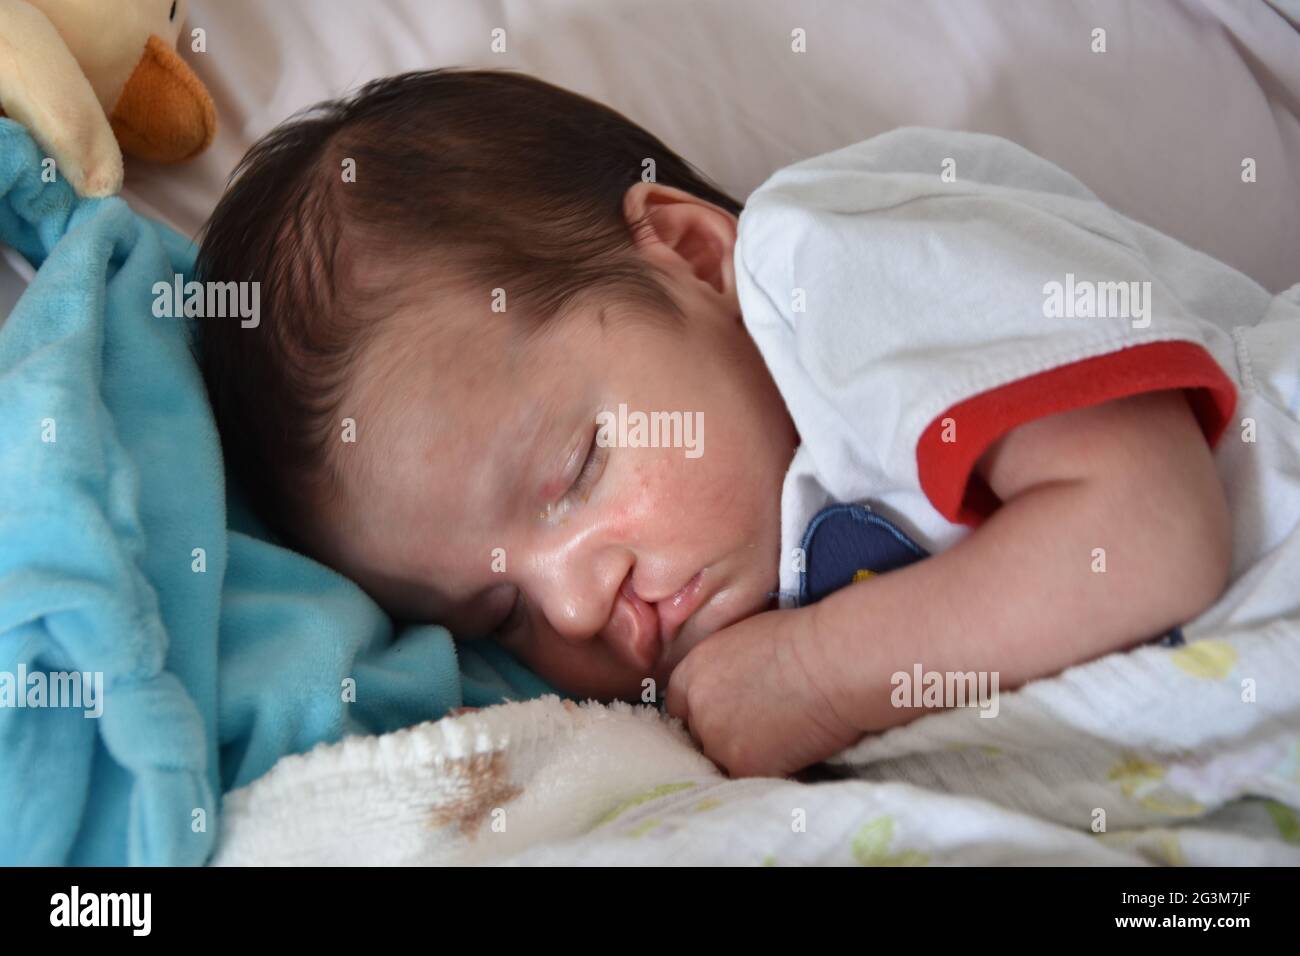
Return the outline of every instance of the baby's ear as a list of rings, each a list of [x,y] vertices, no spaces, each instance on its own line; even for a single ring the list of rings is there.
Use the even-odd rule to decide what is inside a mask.
[[[637,248],[659,266],[672,272],[685,271],[726,296],[734,289],[734,272],[732,260],[736,235],[736,218],[725,210],[682,190],[656,183],[636,183],[625,192],[623,206],[624,218],[632,229]]]

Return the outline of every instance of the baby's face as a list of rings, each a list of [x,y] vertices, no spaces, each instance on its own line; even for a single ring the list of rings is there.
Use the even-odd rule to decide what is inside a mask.
[[[718,630],[769,607],[778,580],[780,487],[798,439],[781,398],[740,320],[731,265],[735,219],[710,205],[675,210],[671,229],[702,216],[684,257],[666,242],[642,251],[667,272],[672,291],[688,317],[684,326],[625,306],[588,305],[528,336],[526,321],[478,303],[434,304],[443,327],[435,337],[397,318],[358,372],[355,452],[367,461],[316,534],[329,559],[400,616],[444,623],[460,638],[493,635],[534,671],[564,691],[603,698],[640,698],[646,677],[663,693],[670,673],[688,650]],[[653,413],[679,413],[681,447],[646,447],[635,430],[638,412],[653,422]]]

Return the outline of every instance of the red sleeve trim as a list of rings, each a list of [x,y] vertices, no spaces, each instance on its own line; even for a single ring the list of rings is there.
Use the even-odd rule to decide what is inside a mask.
[[[1178,340],[1135,346],[1057,367],[978,394],[944,411],[927,426],[916,446],[920,486],[936,509],[951,521],[976,526],[1001,503],[974,469],[977,460],[995,441],[1019,425],[1041,417],[1146,392],[1183,388],[1211,449],[1216,445],[1236,409],[1237,387],[1202,345]],[[943,442],[945,418],[960,422],[961,442]]]

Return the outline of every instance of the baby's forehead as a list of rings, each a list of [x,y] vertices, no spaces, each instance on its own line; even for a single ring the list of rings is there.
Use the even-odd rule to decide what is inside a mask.
[[[555,403],[577,373],[568,367],[557,383],[557,365],[565,362],[564,349],[547,352],[543,341],[518,329],[523,320],[507,314],[484,313],[462,295],[434,296],[403,304],[388,317],[355,359],[349,372],[341,414],[355,419],[362,470],[354,476],[364,485],[406,495],[431,483],[460,484],[463,498],[493,489],[494,467],[503,467],[520,445],[544,433],[556,410]]]
[[[587,314],[603,315],[605,309],[597,303],[583,304],[562,315],[543,319],[508,301],[502,289],[463,290],[425,282],[393,298],[355,361],[350,374],[356,391],[381,406],[384,402],[404,407],[411,399],[461,412],[472,426],[479,414],[495,416],[498,421],[507,408],[526,418],[538,418],[537,400],[548,401],[558,383],[584,378],[591,369],[598,321]],[[448,424],[459,424],[459,415]]]
[[[465,294],[431,290],[423,293],[408,294],[390,301],[352,362],[348,375],[350,388],[359,404],[392,412],[408,405],[411,399],[434,400],[452,407],[473,405],[474,392],[508,377],[512,332],[503,316],[485,316]]]

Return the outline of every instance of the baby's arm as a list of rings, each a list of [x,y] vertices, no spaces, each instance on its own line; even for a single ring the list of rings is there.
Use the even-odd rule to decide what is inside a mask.
[[[1003,503],[984,523],[955,546],[931,558],[838,591],[813,606],[805,657],[840,716],[865,732],[878,730],[919,717],[919,711],[891,707],[891,674],[921,665],[924,671],[997,671],[1004,690],[1155,636],[1194,617],[1213,602],[1225,587],[1231,563],[1231,530],[1225,497],[1208,445],[1181,391],[1168,391],[1137,396],[1039,419],[1010,431],[981,457],[976,469]],[[1097,572],[1096,549],[1104,549],[1105,572]]]

